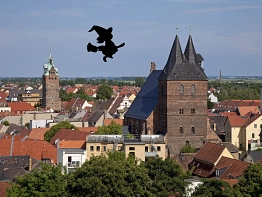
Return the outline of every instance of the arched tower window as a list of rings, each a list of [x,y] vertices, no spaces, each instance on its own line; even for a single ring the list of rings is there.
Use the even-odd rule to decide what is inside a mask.
[[[195,85],[193,85],[195,84],[191,85],[191,94],[195,94]]]
[[[191,114],[195,114],[195,107],[193,107],[195,106],[191,107]]]
[[[191,134],[195,134],[195,127],[193,125],[191,128]]]
[[[183,128],[184,127],[180,127],[180,134],[183,134],[184,133]]]
[[[183,94],[184,92],[184,87],[181,83],[180,88],[180,94]]]
[[[179,110],[179,114],[185,114],[183,112],[183,108],[180,108]]]

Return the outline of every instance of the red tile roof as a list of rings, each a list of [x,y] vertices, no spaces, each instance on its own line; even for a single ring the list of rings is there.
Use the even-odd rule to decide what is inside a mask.
[[[220,179],[222,180],[226,182],[227,182],[232,186],[238,183],[238,179]]]
[[[235,116],[228,116],[228,120],[232,128],[233,127],[241,127],[246,123],[248,119],[247,117]]]
[[[104,126],[108,126],[113,120],[116,124],[120,124],[122,127],[124,124],[124,120],[122,119],[104,119],[103,124]]]
[[[59,147],[62,148],[80,148],[85,149],[86,147],[86,140],[71,140],[73,141],[69,140],[71,141],[62,141],[58,142],[60,143]]]
[[[258,106],[240,106],[242,107],[238,107],[238,109],[240,116],[244,116],[245,115],[249,112],[255,113],[253,114],[259,113],[259,109]]]
[[[215,167],[215,169],[221,169],[226,168],[226,169],[220,177],[222,179],[236,179],[241,176],[243,175],[243,171],[250,165],[250,163],[239,160],[229,158],[222,156],[219,161]]]
[[[216,163],[219,158],[226,147],[220,144],[212,143],[210,142],[206,142],[197,153],[194,158],[198,159],[198,160],[207,162],[212,164]]]
[[[77,127],[79,131],[83,131],[89,133],[95,133],[98,129],[98,127]]]
[[[44,135],[46,131],[50,129],[51,128],[33,128],[30,133],[28,137],[32,139],[35,139],[44,140]]]
[[[0,182],[0,196],[2,197],[6,197],[7,195],[6,190],[7,186],[8,188],[11,187],[9,183],[7,182]]]
[[[45,141],[40,141],[26,140],[24,141],[14,141],[13,143],[13,147],[12,152],[13,156],[17,156],[28,155],[33,158],[41,161],[42,159],[47,158],[52,159],[53,163],[57,163],[57,152],[56,147]],[[0,139],[0,155],[3,156],[10,156],[11,144],[12,143],[11,139]]]
[[[86,140],[86,136],[90,134],[90,133],[82,131],[76,130],[64,129],[60,129],[52,138],[50,141],[51,144],[55,144],[55,142],[58,138],[60,141],[67,140]]]
[[[36,109],[30,104],[26,102],[8,102],[8,106],[11,107],[11,111],[35,111]]]

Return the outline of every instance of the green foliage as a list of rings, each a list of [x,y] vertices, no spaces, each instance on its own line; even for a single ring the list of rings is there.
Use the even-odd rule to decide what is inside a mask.
[[[41,103],[37,102],[39,103],[34,104],[34,108],[38,108],[41,107]]]
[[[110,124],[107,126],[100,126],[98,127],[98,131],[95,133],[98,135],[123,135],[122,128],[122,126],[121,125],[116,123],[116,122],[112,120]]]
[[[253,197],[262,197],[262,163],[257,163],[255,164],[250,164],[244,171],[243,176],[239,179],[238,184],[234,185],[235,189],[239,190],[243,195]]]
[[[256,151],[262,151],[262,148],[258,148],[256,149],[254,150]]]
[[[58,197],[63,196],[67,196],[66,189],[67,184],[66,180],[66,176],[62,174],[61,169],[62,171],[62,166],[56,166],[43,163],[41,163],[41,169],[35,170],[33,170],[29,173],[23,176],[17,178],[15,182],[11,184],[11,188],[7,188],[7,196],[10,197],[27,197],[31,196],[38,197],[52,197],[56,196]]]
[[[96,99],[99,100],[103,100],[110,99],[113,93],[113,91],[112,87],[106,84],[103,84],[99,86],[97,92]]]
[[[181,153],[194,153],[196,149],[195,147],[190,144],[186,144],[185,146],[181,147],[180,152]]]
[[[72,80],[60,80],[59,83],[60,86],[67,86],[67,85],[71,86],[75,86],[75,82]]]
[[[135,80],[135,84],[133,85],[140,87],[142,87],[145,81],[144,78],[140,77],[136,77]]]
[[[60,89],[59,93],[59,97],[60,97],[62,101],[69,101],[73,98],[78,98],[83,99],[88,101],[92,101],[93,99],[92,97],[88,96],[82,88],[80,89],[75,93],[70,92],[68,95],[65,90],[61,89]]]
[[[201,184],[197,186],[191,196],[192,197],[242,197],[242,196],[238,190],[234,190],[230,185],[230,184],[224,181],[218,179],[212,178],[214,179],[203,179]]]
[[[28,129],[30,129],[30,123],[25,123],[25,127]]]
[[[208,99],[207,102],[207,109],[212,109],[214,107],[214,103],[209,100],[211,99]]]
[[[188,183],[184,181],[185,179],[189,178],[189,174],[188,173],[183,171],[181,167],[173,160],[169,158],[168,158],[164,160],[159,157],[155,157],[157,158],[150,159],[143,163],[143,164],[148,171],[148,175],[149,177],[152,181],[152,187],[150,187],[150,191],[156,195],[157,196],[184,196]]]
[[[70,174],[70,178],[68,180],[68,194],[73,197],[78,196],[101,196],[105,197],[128,196],[135,196],[138,194],[142,197],[146,197],[157,196],[149,191],[151,187],[151,181],[147,175],[147,171],[142,165],[138,165],[136,159],[132,156],[126,157],[124,152],[112,151],[114,152],[109,152],[108,159],[104,156],[91,157],[89,161],[87,161],[79,168],[75,172]]]
[[[220,83],[216,81],[211,81],[213,82],[209,82],[208,87],[213,87],[216,89],[220,89],[220,92],[218,93],[214,93],[214,95],[218,97],[218,101],[228,100],[232,99],[236,99],[241,100],[239,99],[246,100],[256,100],[260,99],[260,83],[254,83],[239,81],[232,81]]]
[[[62,128],[67,129],[71,129],[78,130],[78,128],[76,127],[68,121],[64,121],[60,122],[57,124],[51,127],[44,135],[44,139],[49,142],[50,142],[51,138]]]
[[[6,120],[3,122],[1,123],[6,126],[10,126],[10,122]]]

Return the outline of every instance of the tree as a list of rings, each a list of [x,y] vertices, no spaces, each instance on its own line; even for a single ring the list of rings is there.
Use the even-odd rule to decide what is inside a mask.
[[[136,77],[135,80],[135,85],[139,87],[142,87],[145,81],[144,80],[142,77]]]
[[[203,179],[201,184],[196,187],[191,196],[192,197],[242,197],[241,193],[237,190],[233,189],[230,185],[230,184],[224,181],[217,179],[213,178],[215,179]]]
[[[123,134],[122,130],[122,126],[121,125],[116,123],[116,122],[112,120],[110,124],[107,126],[99,126],[98,128],[98,132],[97,130],[96,134],[101,135],[121,135]]]
[[[78,196],[101,196],[105,197],[128,196],[137,196],[138,194],[142,197],[146,197],[157,196],[149,191],[151,187],[151,181],[147,174],[147,170],[142,165],[138,165],[138,161],[132,155],[127,157],[124,152],[120,151],[114,151],[108,153],[108,157],[103,155],[94,157],[92,157],[73,173],[69,174],[70,178],[68,178],[68,194],[73,197]]]
[[[99,100],[101,99],[102,100],[110,99],[113,93],[113,91],[112,87],[106,84],[103,84],[99,86],[97,92],[96,99]]]
[[[30,129],[30,123],[25,123],[25,127],[29,129]]]
[[[190,174],[182,170],[181,166],[180,166],[173,160],[167,157],[164,161],[161,157],[155,157],[157,158],[147,160],[143,164],[148,171],[149,178],[152,180],[152,187],[150,187],[150,191],[156,195],[157,196],[182,196],[185,194],[188,183],[184,181],[187,178],[189,178]]]
[[[49,142],[50,142],[51,138],[61,129],[63,128],[66,129],[72,129],[77,130],[79,129],[68,121],[63,121],[61,122],[60,122],[57,124],[51,127],[44,135],[44,139]]]
[[[185,146],[181,147],[180,152],[181,153],[194,153],[196,149],[195,147],[190,144],[186,144]]]
[[[6,126],[10,126],[10,122],[6,120],[5,120],[2,124]]]
[[[244,195],[252,197],[254,196],[258,197],[262,197],[262,163],[258,163],[254,164],[250,164],[244,171],[243,176],[239,179],[238,183],[234,186],[236,190],[237,189]]]
[[[41,168],[32,170],[31,172],[20,177],[17,177],[15,182],[11,184],[11,188],[7,188],[7,196],[10,197],[26,197],[30,196],[41,197],[66,196],[67,196],[66,189],[67,183],[66,179],[66,175],[62,175],[62,169],[61,165],[57,166],[52,165],[44,163],[41,163]]]
[[[214,107],[214,103],[210,101],[212,100],[208,99],[207,102],[207,109],[212,109]]]

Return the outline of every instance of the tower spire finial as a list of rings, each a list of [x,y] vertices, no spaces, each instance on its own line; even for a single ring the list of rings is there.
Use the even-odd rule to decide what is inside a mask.
[[[189,30],[189,35],[191,35],[191,29],[192,31],[191,24],[189,28],[190,32]]]
[[[177,24],[176,31],[176,35],[178,35],[178,26]]]

